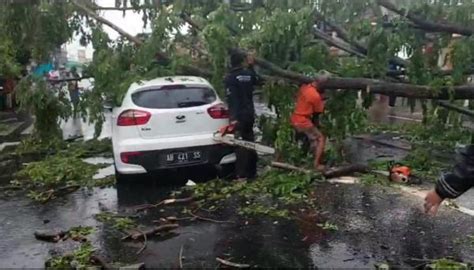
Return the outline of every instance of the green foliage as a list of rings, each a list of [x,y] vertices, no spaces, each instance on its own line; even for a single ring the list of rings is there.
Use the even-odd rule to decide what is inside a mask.
[[[33,112],[36,116],[35,125],[35,135],[42,141],[53,140],[61,136],[59,125],[60,119],[66,119],[71,116],[71,103],[66,97],[65,89],[60,87],[53,87],[49,85],[43,80],[30,76],[22,79],[17,88],[17,98],[22,109]]]
[[[311,10],[308,8],[303,8],[296,11],[276,8],[272,11],[271,15],[265,18],[257,32],[253,35],[253,39],[249,43],[251,47],[256,48],[259,54],[266,59],[279,64],[285,65],[290,61],[299,61],[301,58],[301,52],[310,35],[312,22],[311,17]]]
[[[426,269],[439,270],[466,270],[471,269],[471,265],[470,264],[457,262],[449,259],[441,259],[434,261],[426,266],[428,268]]]
[[[128,230],[137,226],[137,224],[132,219],[124,217],[121,217],[116,214],[115,214],[108,212],[103,212],[96,215],[95,216],[96,219],[101,222],[111,225],[114,229],[122,231],[124,231]]]
[[[213,69],[215,70],[211,81],[214,87],[223,95],[223,79],[225,75],[225,71],[227,70],[226,61],[228,54],[228,48],[231,48],[234,42],[228,27],[226,26],[230,11],[229,12],[228,6],[223,5],[210,15],[212,21],[202,30],[202,36],[206,43]]]
[[[102,166],[88,164],[84,162],[79,158],[74,156],[68,157],[57,155],[48,157],[42,161],[30,163],[18,173],[18,177],[28,179],[28,184],[36,186],[40,188],[48,188],[60,185],[82,184],[89,185],[95,173]]]
[[[91,234],[95,232],[95,230],[94,228],[89,226],[85,226],[85,227],[80,226],[78,227],[74,227],[68,230],[68,237],[72,239],[82,239]]]
[[[380,175],[373,173],[366,173],[368,174],[363,174],[360,178],[361,183],[364,185],[386,185],[389,183],[387,177],[384,177]],[[385,168],[382,170],[386,170],[386,166]]]
[[[21,144],[17,150],[18,155],[25,155],[31,153],[47,156],[43,160],[32,162],[28,164],[17,173],[18,182],[21,186],[29,191],[28,196],[35,201],[46,202],[61,195],[61,191],[68,193],[69,190],[74,190],[78,187],[85,187],[89,188],[98,187],[105,187],[114,185],[115,181],[115,177],[110,176],[102,179],[92,179],[98,170],[107,166],[103,164],[94,165],[87,163],[82,160],[84,158],[101,154],[111,151],[110,141],[93,141],[81,143],[74,143],[66,144],[61,141],[49,141],[43,143],[33,140],[26,140]]]
[[[86,242],[72,252],[72,254],[61,256],[54,257],[50,259],[47,263],[47,269],[72,269],[70,268],[79,269],[85,269],[94,266],[91,262],[91,258],[95,250],[91,243]]]
[[[265,206],[261,204],[257,203],[252,203],[252,204],[241,207],[238,212],[240,215],[249,216],[268,216],[274,218],[278,218],[285,219],[289,218],[290,212],[286,209],[280,209],[276,206]]]
[[[223,202],[235,196],[243,199],[248,202],[238,210],[238,214],[249,215],[255,215],[262,214],[274,217],[290,217],[287,207],[304,203],[309,204],[308,200],[311,187],[311,176],[307,175],[281,173],[277,171],[269,171],[258,179],[254,181],[247,183],[234,182],[228,183],[218,180],[211,181],[207,183],[199,184],[192,189],[193,195],[198,200],[201,205],[209,204],[216,205],[222,205]]]
[[[2,62],[0,70],[0,74],[7,70],[18,72],[18,67],[19,61],[24,62],[23,55],[30,55],[37,61],[42,61],[48,58],[51,53],[70,38],[75,30],[74,25],[70,24],[68,20],[73,16],[68,2],[62,2],[52,3],[45,1],[38,1],[27,4],[5,3],[0,4],[0,20],[2,27],[0,30],[0,36],[2,41],[0,45],[0,58]],[[1,69],[4,67],[9,67],[6,69]]]
[[[338,226],[329,222],[325,222],[325,223],[316,224],[320,227],[325,230],[332,231],[337,231],[339,230]]]

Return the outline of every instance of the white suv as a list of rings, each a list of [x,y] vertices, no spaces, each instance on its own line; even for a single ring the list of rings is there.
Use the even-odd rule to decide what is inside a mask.
[[[131,175],[148,173],[156,170],[173,169],[202,165],[213,165],[221,167],[235,163],[235,157],[232,147],[217,143],[213,139],[213,134],[220,128],[228,124],[229,120],[228,109],[218,96],[209,82],[202,78],[184,76],[182,77],[165,77],[143,82],[132,84],[128,90],[120,107],[113,110],[112,123],[112,138],[117,180],[123,180]]]

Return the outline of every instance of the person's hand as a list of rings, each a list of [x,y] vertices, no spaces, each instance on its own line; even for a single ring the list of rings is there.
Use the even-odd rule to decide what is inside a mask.
[[[436,215],[441,204],[443,200],[437,193],[435,190],[432,190],[426,195],[425,200],[424,207],[425,213],[430,215],[434,216]]]

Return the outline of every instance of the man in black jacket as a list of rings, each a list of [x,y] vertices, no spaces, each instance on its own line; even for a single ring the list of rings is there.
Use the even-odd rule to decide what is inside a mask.
[[[225,86],[230,115],[231,124],[235,126],[235,136],[246,141],[254,141],[254,136],[253,127],[255,119],[255,112],[253,98],[254,87],[262,83],[261,79],[256,73],[253,68],[254,59],[250,56],[247,57],[238,53],[232,53],[230,59],[231,68],[225,79]],[[240,147],[236,149],[236,175],[238,180],[243,180],[255,178],[257,169],[257,155],[255,151],[249,150]]]
[[[474,186],[474,145],[470,145],[457,151],[456,164],[452,172],[443,174],[438,181],[434,190],[430,191],[425,198],[425,212],[435,216],[443,200],[448,198],[453,199],[460,196]]]

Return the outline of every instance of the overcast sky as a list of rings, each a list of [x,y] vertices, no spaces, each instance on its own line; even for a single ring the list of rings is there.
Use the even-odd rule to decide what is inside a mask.
[[[122,11],[101,11],[100,14],[102,16],[113,23],[132,35],[135,35],[144,31],[143,26],[142,15],[138,13],[131,11],[126,11],[125,18]],[[77,50],[85,48],[79,44],[79,37],[75,37],[71,42],[67,44],[68,56],[71,60],[77,59]],[[120,36],[118,33],[107,26],[104,26],[104,29],[111,39],[116,39]],[[115,0],[97,0],[97,4],[101,6],[107,7],[111,7],[115,5]],[[86,49],[86,54],[88,58],[92,58],[93,49],[90,44]]]

